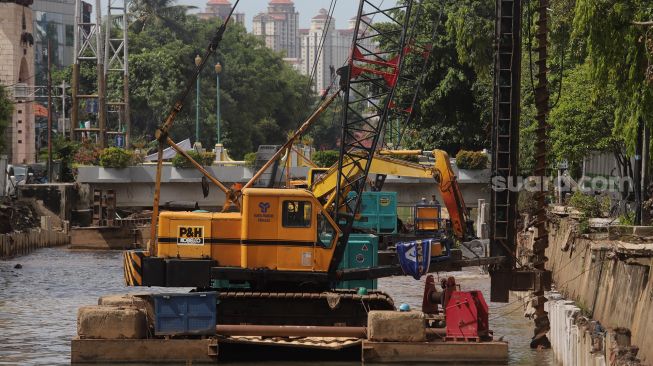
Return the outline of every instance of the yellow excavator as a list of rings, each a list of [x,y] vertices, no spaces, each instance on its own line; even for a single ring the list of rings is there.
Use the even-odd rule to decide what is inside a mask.
[[[456,180],[456,176],[451,166],[448,154],[442,150],[435,149],[431,151],[434,162],[433,164],[423,164],[411,162],[406,160],[392,157],[393,156],[415,156],[424,153],[419,150],[382,150],[375,154],[370,164],[369,173],[384,176],[391,175],[404,177],[433,179],[441,196],[449,214],[453,235],[460,241],[471,239],[471,222],[467,216],[467,212],[460,188]],[[308,175],[307,186],[318,200],[329,203],[336,189],[337,165],[330,168],[311,168]],[[376,181],[369,184],[376,190],[383,188]],[[348,174],[357,174],[356,169],[352,169]]]

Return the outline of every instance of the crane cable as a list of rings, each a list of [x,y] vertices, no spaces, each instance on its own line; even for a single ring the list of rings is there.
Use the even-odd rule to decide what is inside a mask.
[[[333,13],[337,4],[337,0],[331,0],[329,8],[325,25],[322,31],[322,33],[314,59],[311,72],[309,77],[308,90],[307,95],[312,86],[317,70],[318,61],[323,51],[324,46],[329,30],[333,17]]]

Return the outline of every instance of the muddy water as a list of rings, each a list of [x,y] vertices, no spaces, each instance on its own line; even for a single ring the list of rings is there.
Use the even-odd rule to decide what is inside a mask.
[[[96,303],[99,296],[114,293],[136,292],[140,290],[126,288],[122,281],[122,265],[120,252],[71,251],[63,248],[50,248],[40,250],[27,256],[8,261],[0,261],[0,365],[33,364],[45,365],[66,364],[70,363],[70,339],[76,334],[76,314],[78,306]],[[527,347],[531,332],[531,322],[523,317],[520,302],[507,306],[503,304],[490,304],[491,327],[497,337],[503,336],[510,344],[510,365],[551,365],[551,351],[532,351]],[[415,308],[420,308],[424,281],[417,282],[409,278],[397,277],[380,280],[380,286],[394,297],[397,304],[404,302]],[[463,289],[480,289],[489,299],[489,279],[472,270],[453,273]],[[16,263],[23,265],[22,269],[13,269]]]

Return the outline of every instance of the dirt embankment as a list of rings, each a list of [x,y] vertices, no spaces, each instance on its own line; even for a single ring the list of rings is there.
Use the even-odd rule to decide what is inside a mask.
[[[30,202],[4,200],[0,202],[0,234],[4,234],[19,231],[25,231],[32,228],[40,227],[40,216],[36,211]]]

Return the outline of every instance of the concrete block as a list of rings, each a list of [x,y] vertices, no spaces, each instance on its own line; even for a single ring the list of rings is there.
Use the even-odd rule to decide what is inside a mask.
[[[370,311],[368,315],[368,339],[372,341],[407,342],[422,342],[426,341],[426,327],[423,313],[415,311],[407,312],[385,311]]]
[[[132,306],[139,309],[146,309],[147,303],[143,298],[129,294],[113,294],[109,295],[101,296],[98,300],[98,305],[112,306],[121,307],[127,307]]]
[[[362,352],[363,363],[397,363],[410,365],[416,363],[435,364],[508,364],[508,343],[496,341],[475,343],[469,342],[444,342],[440,341],[424,342],[381,342],[363,341]]]
[[[111,340],[74,338],[71,342],[71,363],[112,364],[122,363],[137,364],[182,364],[191,365],[211,363],[216,364],[216,355],[210,353],[210,349],[217,350],[218,346],[215,339],[118,339]]]
[[[86,306],[79,308],[77,322],[78,336],[83,339],[141,339],[146,337],[146,318],[144,312],[133,307],[118,307],[101,305],[99,306]]]
[[[121,307],[132,307],[144,312],[147,318],[148,327],[154,328],[154,304],[150,294],[114,294],[102,296],[98,299],[98,305]]]

